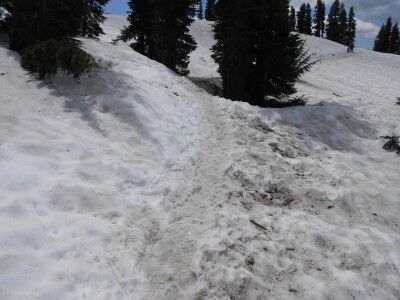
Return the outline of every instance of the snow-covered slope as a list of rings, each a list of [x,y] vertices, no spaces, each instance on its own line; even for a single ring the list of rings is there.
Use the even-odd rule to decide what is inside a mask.
[[[344,47],[328,41],[307,37],[308,48],[320,62],[298,84],[299,93],[308,96],[311,106],[279,110],[258,108],[210,96],[187,80],[174,74],[161,65],[133,52],[126,44],[110,45],[125,22],[123,17],[109,15],[104,27],[106,34],[100,41],[84,40],[85,47],[99,59],[101,68],[79,82],[60,76],[47,83],[39,82],[20,68],[18,55],[0,46],[0,299],[396,299],[400,298],[400,185],[400,157],[382,150],[381,135],[399,135],[400,107],[395,105],[396,97],[400,97],[400,58],[357,49],[355,54],[347,55]],[[200,47],[192,55],[190,77],[218,77],[209,50],[212,41],[209,22],[197,21],[191,29]]]
[[[217,66],[214,61],[211,57],[211,48],[215,43],[212,30],[212,26],[213,22],[211,22],[204,20],[196,20],[191,27],[190,34],[196,38],[197,48],[191,54],[189,68],[191,78],[192,77],[199,77],[208,78],[219,77],[217,70]]]
[[[133,52],[127,45],[115,47],[106,42],[86,40],[85,47],[99,59],[101,68],[79,82],[60,76],[47,83],[39,82],[19,67],[19,55],[0,47],[0,88],[1,92],[0,115],[0,299],[61,299],[130,298],[134,282],[143,280],[136,265],[145,236],[144,227],[164,221],[160,203],[163,194],[176,185],[174,170],[180,166],[180,161],[193,154],[193,147],[206,132],[199,121],[198,95],[193,85],[161,65]],[[120,17],[113,17],[105,32],[118,32]]]

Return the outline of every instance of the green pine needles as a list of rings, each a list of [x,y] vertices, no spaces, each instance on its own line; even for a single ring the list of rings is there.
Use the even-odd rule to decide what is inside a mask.
[[[75,78],[78,78],[88,72],[97,64],[92,56],[80,48],[80,44],[77,40],[70,39],[58,40],[52,39],[44,42],[41,42],[27,48],[22,51],[22,59],[21,63],[22,67],[34,73],[38,73],[39,77],[42,79],[48,76],[55,75],[59,69],[66,73],[67,75],[71,75]]]

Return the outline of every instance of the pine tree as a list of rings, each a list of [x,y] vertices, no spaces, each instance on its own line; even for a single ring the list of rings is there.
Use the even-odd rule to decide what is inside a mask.
[[[296,19],[296,12],[294,7],[292,6],[291,5],[290,12],[290,27],[292,32],[295,31],[296,31],[296,24],[297,26]]]
[[[196,48],[196,44],[189,32],[189,27],[192,22],[195,15],[196,1],[180,0],[171,1],[165,0],[130,0],[129,5],[131,10],[128,17],[129,25],[124,28],[117,40],[129,41],[135,39],[136,41],[131,44],[132,48],[140,53],[165,65],[169,68],[182,75],[187,75],[188,57],[189,53]]]
[[[307,3],[306,6],[305,26],[305,34],[310,35],[312,34],[312,11],[311,7],[309,3]]]
[[[307,7],[305,3],[303,3],[300,7],[299,11],[297,13],[297,32],[304,34],[306,33],[306,25],[307,27],[306,21],[307,11]]]
[[[304,41],[296,34],[291,33],[287,15],[289,4],[289,0],[263,0],[258,8],[257,5],[255,11],[259,18],[253,18],[260,22],[255,31],[260,33],[256,42],[256,56],[254,68],[259,71],[251,73],[257,76],[253,81],[254,85],[253,90],[253,98],[258,106],[268,106],[268,102],[266,102],[266,96],[280,96],[290,94],[295,92],[294,86],[297,79],[305,72],[311,68],[310,57],[304,49]]]
[[[385,27],[386,26],[382,25],[377,36],[375,41],[374,44],[373,50],[379,52],[385,52],[385,43],[386,45],[385,39],[386,41],[385,32]]]
[[[63,71],[68,75],[72,75],[74,78],[78,78],[96,65],[93,57],[80,48],[80,42],[73,39],[67,39],[59,40],[51,39],[49,40],[35,44],[23,50],[22,51],[21,63],[22,67],[34,73],[38,73],[39,78],[43,79],[47,76],[55,75],[60,68]]]
[[[351,7],[349,11],[349,13],[347,21],[347,27],[346,40],[346,44],[350,46],[350,45],[354,45],[356,36],[356,27],[357,25],[355,16],[354,7]]]
[[[390,51],[390,42],[392,30],[392,19],[390,16],[387,20],[385,27],[384,34],[384,51],[382,52],[389,53]]]
[[[341,36],[340,32],[341,28],[340,27],[340,23],[341,5],[339,0],[335,0],[331,6],[330,11],[328,17],[328,22],[326,34],[327,34],[327,39],[340,43],[341,41]]]
[[[96,38],[103,34],[104,34],[100,24],[104,22],[107,19],[104,15],[104,7],[110,0],[86,0],[85,8],[84,13],[82,18],[82,22],[80,30],[80,35],[91,38]]]
[[[216,21],[214,27],[214,35],[216,43],[212,48],[212,56],[218,65],[218,72],[220,73],[223,83],[223,93],[224,97],[234,100],[246,101],[252,103],[250,95],[251,82],[252,62],[254,59],[254,47],[255,33],[251,27],[252,16],[254,7],[252,0],[248,4],[241,0],[219,0],[215,5]]]
[[[203,11],[203,2],[202,0],[198,0],[197,16],[198,19],[202,20],[204,18]]]
[[[10,48],[16,51],[20,51],[25,48],[34,44],[38,41],[45,41],[51,39],[59,40],[68,37],[76,36],[79,32],[82,14],[84,8],[82,0],[43,0],[39,1],[21,0],[12,0],[13,8],[10,32]]]
[[[163,53],[165,58],[162,62],[169,68],[182,75],[186,75],[190,72],[187,69],[189,62],[189,54],[196,49],[196,43],[192,36],[189,34],[190,26],[194,20],[195,12],[196,14],[195,6],[196,2],[192,0],[177,0],[173,1],[167,0],[163,0],[165,9],[163,9],[164,13],[160,15],[164,15],[165,23],[166,27],[162,28],[160,27],[159,34],[161,38],[158,42],[159,46],[156,50],[162,50],[158,53]]]
[[[152,26],[154,15],[154,9],[150,2],[145,0],[130,0],[128,4],[130,12],[127,18],[129,25],[124,27],[121,32],[120,36],[115,40],[122,40],[126,42],[133,40],[136,42],[131,43],[131,47],[136,51],[148,57],[153,58],[153,52],[154,44],[152,40]]]
[[[390,38],[392,31],[392,21],[391,17],[389,17],[385,25],[382,25],[374,44],[374,51],[389,53],[390,51]]]
[[[289,1],[283,0],[252,0],[244,2],[240,0],[220,0],[217,4],[217,19],[214,29],[216,44],[213,48],[213,57],[219,66],[219,72],[223,80],[224,96],[231,99],[245,101],[255,105],[268,106],[267,95],[277,96],[293,93],[294,85],[298,77],[310,68],[309,57],[304,50],[304,43],[297,34],[291,34],[291,27],[289,15]]]
[[[342,44],[346,45],[347,43],[346,38],[347,40],[347,12],[345,8],[343,1],[340,5],[340,9],[339,26],[339,34],[340,38],[339,42]]]
[[[94,59],[88,54],[80,48],[80,43],[73,38],[78,35],[84,9],[84,3],[80,0],[43,0],[39,1],[21,0],[13,0],[9,25],[10,49],[20,52],[22,54],[21,65],[31,71],[39,73],[41,78],[46,76],[55,74],[58,68],[75,77],[78,77],[90,70],[95,64]]]
[[[215,21],[216,17],[215,16],[215,11],[216,1],[214,0],[207,0],[206,8],[205,13],[205,19],[209,21]]]
[[[315,26],[314,25],[315,32],[315,36],[323,38],[325,33],[325,19],[326,9],[325,4],[322,0],[318,0],[314,11],[314,21],[313,19]]]
[[[390,37],[389,48],[389,52],[395,54],[400,54],[400,47],[399,49],[400,41],[400,36],[399,27],[398,23],[395,23],[393,26]]]

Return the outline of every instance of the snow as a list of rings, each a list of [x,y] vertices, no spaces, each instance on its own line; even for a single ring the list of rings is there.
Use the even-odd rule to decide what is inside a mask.
[[[400,161],[397,155],[383,150],[381,135],[400,135],[400,108],[394,104],[400,95],[400,57],[357,49],[355,54],[347,54],[344,46],[318,38],[306,37],[307,46],[318,63],[298,84],[299,95],[305,95],[311,104],[305,107],[282,109],[262,109],[212,96],[159,64],[136,53],[124,43],[110,44],[126,23],[124,17],[109,15],[104,27],[106,34],[99,40],[83,40],[85,48],[99,60],[100,68],[78,82],[61,75],[48,82],[40,82],[19,67],[18,55],[0,46],[0,299],[341,299],[398,299],[400,295],[400,185]],[[190,77],[209,78],[219,77],[208,50],[213,43],[209,22],[197,20],[191,30],[200,47],[191,56]]]
[[[1,68],[0,87],[1,92],[0,131],[0,261],[0,299],[111,298],[131,297],[130,289],[138,290],[133,283],[142,280],[141,271],[135,266],[145,238],[144,228],[153,223],[152,216],[162,222],[165,214],[159,213],[162,195],[175,186],[174,169],[193,152],[193,144],[205,135],[205,130],[199,122],[196,88],[185,79],[174,74],[166,68],[134,52],[126,44],[115,47],[104,41],[85,40],[85,46],[100,62],[101,67],[79,83],[60,75],[50,82],[42,84],[20,68],[18,56],[2,47],[0,51]],[[121,289],[121,285],[128,285],[127,290]]]
[[[204,20],[196,20],[191,27],[190,34],[195,37],[197,43],[197,47],[190,55],[190,60],[189,69],[191,77],[208,78],[219,77],[217,70],[218,68],[214,61],[211,57],[211,49],[215,42],[213,37],[213,33],[212,28],[213,22],[208,21]]]

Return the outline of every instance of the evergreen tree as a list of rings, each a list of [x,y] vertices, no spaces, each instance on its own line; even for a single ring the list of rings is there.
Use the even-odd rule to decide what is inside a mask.
[[[305,26],[305,34],[310,35],[312,34],[312,11],[311,7],[309,3],[307,3],[306,6]]]
[[[245,3],[241,0],[219,0],[215,5],[216,21],[214,27],[214,35],[216,43],[212,48],[212,56],[218,65],[218,72],[220,73],[223,83],[223,93],[224,97],[234,100],[246,101],[252,103],[250,95],[251,82],[252,62],[254,59],[254,47],[255,33],[251,27],[253,8],[253,2]]]
[[[395,54],[400,54],[399,51],[400,38],[399,27],[398,23],[395,23],[392,29],[390,37],[389,48],[389,52]]]
[[[290,94],[295,92],[294,86],[297,79],[305,72],[310,69],[311,65],[309,62],[310,57],[304,50],[304,41],[296,34],[291,34],[287,15],[289,4],[289,0],[265,0],[256,6],[255,12],[259,16],[254,20],[259,20],[255,32],[259,32],[256,42],[256,57],[254,67],[256,71],[251,73],[256,77],[253,80],[252,97],[259,106],[268,106],[268,102],[266,102],[266,96],[278,96]]]
[[[104,22],[107,19],[104,15],[104,7],[110,0],[86,0],[85,8],[82,19],[82,22],[80,30],[80,35],[91,38],[96,38],[103,34],[104,34],[100,24]]]
[[[392,19],[390,16],[387,20],[385,27],[385,32],[384,47],[384,51],[385,53],[389,53],[390,51],[390,42],[391,38],[392,28],[393,22],[392,24]]]
[[[377,36],[375,41],[374,44],[373,50],[379,52],[385,52],[386,37],[385,34],[385,27],[386,26],[382,25]]]
[[[387,20],[386,24],[382,26],[379,32],[374,45],[374,51],[389,53],[390,51],[390,44],[392,29],[392,20],[390,16]]]
[[[83,9],[84,9],[82,0],[43,0],[39,1],[21,0],[12,0],[13,8],[10,32],[10,48],[16,51],[20,51],[25,48],[34,44],[38,41],[45,41],[51,39],[59,40],[68,37],[72,37],[78,35]]]
[[[130,11],[127,19],[129,24],[123,28],[120,35],[116,41],[121,40],[125,42],[135,40],[135,42],[131,43],[131,47],[136,51],[148,57],[153,58],[153,52],[154,44],[152,40],[152,32],[154,13],[154,9],[150,1],[144,0],[130,0],[128,4]]]
[[[117,40],[129,41],[135,39],[136,41],[130,45],[133,49],[165,65],[169,68],[182,75],[187,75],[188,57],[189,53],[196,48],[196,44],[189,32],[189,27],[192,22],[195,15],[196,1],[180,0],[171,1],[167,0],[129,0],[130,13],[128,17],[129,25],[124,28]]]
[[[291,31],[296,31],[296,12],[294,7],[292,6],[291,5],[290,12],[290,25]]]
[[[347,43],[346,38],[347,40],[347,12],[345,8],[343,1],[340,5],[340,9],[339,26],[339,34],[340,38],[339,42],[342,44],[346,45]]]
[[[315,26],[314,25],[315,32],[315,36],[323,38],[325,33],[325,19],[326,9],[325,4],[322,0],[318,0],[314,11],[314,21],[313,19]]]
[[[204,18],[203,11],[203,2],[202,0],[198,0],[197,16],[198,19],[202,20]]]
[[[349,11],[349,13],[347,21],[347,25],[346,42],[347,45],[354,45],[356,37],[356,27],[357,25],[355,17],[354,7],[351,7]]]
[[[206,8],[205,13],[205,19],[209,21],[215,21],[216,17],[215,16],[215,11],[216,1],[214,0],[207,0]]]
[[[39,1],[21,0],[13,0],[12,3],[9,27],[10,49],[20,52],[22,56],[21,62],[22,66],[33,72],[38,72],[41,78],[49,75],[53,75],[60,68],[67,73],[72,75],[78,77],[91,69],[95,64],[94,59],[80,48],[80,43],[73,38],[79,33],[84,7],[84,3],[80,0],[43,0]]]
[[[331,6],[330,11],[328,15],[328,22],[326,34],[327,34],[327,39],[340,43],[341,42],[340,25],[341,6],[339,0],[335,0]]]
[[[159,52],[158,58],[164,56],[164,58],[161,62],[165,64],[169,68],[182,75],[186,75],[190,72],[187,69],[189,63],[189,54],[196,49],[196,43],[192,36],[189,34],[190,26],[193,22],[196,11],[195,7],[196,1],[192,0],[177,0],[173,1],[167,0],[163,0],[165,8],[161,15],[165,22],[165,29],[160,22],[158,34],[161,38],[158,39],[156,48]]]
[[[244,3],[240,0],[220,0],[217,4],[217,21],[214,28],[216,43],[213,48],[213,57],[219,66],[219,72],[223,80],[224,96],[234,100],[246,101],[253,105],[268,106],[266,96],[276,96],[293,93],[294,85],[298,77],[310,68],[309,57],[304,50],[304,42],[295,34],[291,34],[291,27],[289,15],[289,1],[283,0],[251,0]]]
[[[299,11],[297,13],[297,32],[304,34],[306,33],[307,21],[306,23],[307,11],[307,6],[304,2],[300,7]]]
[[[78,78],[96,65],[93,57],[80,48],[80,44],[77,40],[71,39],[65,39],[59,40],[52,39],[35,44],[23,50],[22,51],[21,63],[22,67],[34,73],[38,73],[39,78],[43,79],[47,76],[55,75],[58,69],[60,69],[68,75],[72,75],[74,78]]]

